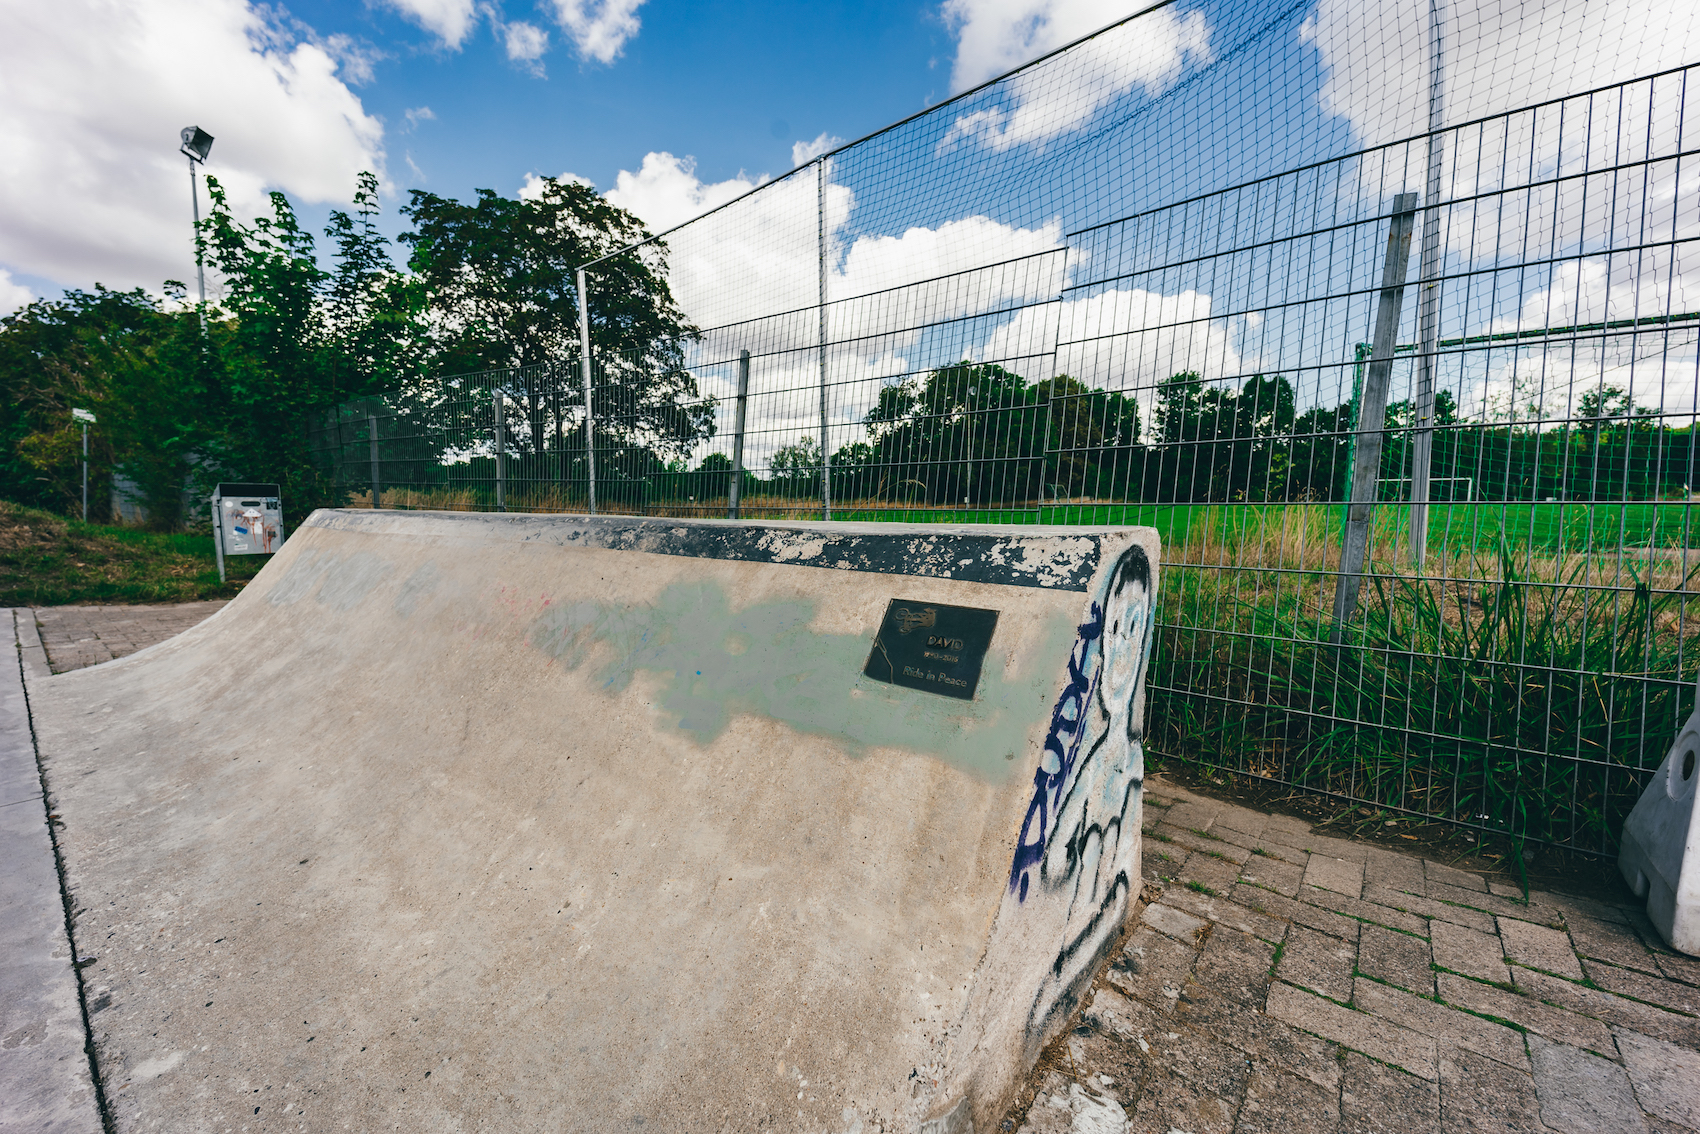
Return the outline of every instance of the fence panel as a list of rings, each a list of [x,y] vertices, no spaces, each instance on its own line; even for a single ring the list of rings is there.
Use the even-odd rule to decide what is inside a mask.
[[[1160,645],[1150,685],[1150,751],[1366,805],[1603,855],[1694,696],[1696,408],[1700,398],[1700,127],[1686,105],[1700,52],[1700,15],[1672,8],[1629,28],[1570,5],[1521,21],[1514,10],[1314,3],[1175,4],[1146,13],[801,167],[664,236],[669,285],[700,333],[626,354],[592,348],[595,499],[601,511],[667,516],[1156,525],[1165,540]],[[583,384],[576,356],[544,366],[441,378],[342,407],[318,426],[315,445],[351,498],[385,506],[580,511],[591,501]],[[1342,561],[1355,478],[1363,556]],[[1412,233],[1404,273],[1386,271],[1401,225]]]

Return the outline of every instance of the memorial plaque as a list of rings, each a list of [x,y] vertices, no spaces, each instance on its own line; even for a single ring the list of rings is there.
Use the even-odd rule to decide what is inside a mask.
[[[998,611],[911,600],[890,601],[863,672],[866,676],[884,682],[966,700],[974,698],[984,659],[997,623]]]

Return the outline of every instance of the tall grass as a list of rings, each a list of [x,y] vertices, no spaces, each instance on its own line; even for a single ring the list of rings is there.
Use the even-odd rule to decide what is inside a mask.
[[[1329,644],[1328,625],[1313,595],[1234,592],[1240,572],[1168,571],[1160,658],[1153,674],[1154,750],[1511,836],[1597,852],[1614,850],[1621,823],[1694,700],[1678,670],[1693,636],[1696,566],[1660,585],[1637,570],[1649,560],[1624,559],[1621,570],[1604,579],[1599,555],[1566,562],[1521,555],[1502,542],[1495,562],[1449,578],[1383,573],[1368,580],[1361,614],[1340,646]]]

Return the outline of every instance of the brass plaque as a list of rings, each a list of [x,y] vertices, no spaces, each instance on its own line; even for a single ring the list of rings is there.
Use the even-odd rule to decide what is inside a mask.
[[[911,600],[890,601],[863,672],[866,676],[883,682],[966,700],[973,700],[981,670],[998,618],[998,611]]]

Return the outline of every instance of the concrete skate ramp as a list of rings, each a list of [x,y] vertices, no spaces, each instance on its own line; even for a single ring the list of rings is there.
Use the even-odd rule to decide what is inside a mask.
[[[31,695],[73,887],[100,1066],[120,1130],[991,1130],[1040,1047],[1061,1027],[1122,924],[1138,880],[1143,676],[1153,622],[1158,546],[1154,530],[656,522],[618,518],[330,511],[315,513],[233,604],[190,632],[122,660],[34,683]],[[955,607],[997,612],[972,700],[867,677],[877,635],[949,635]]]

